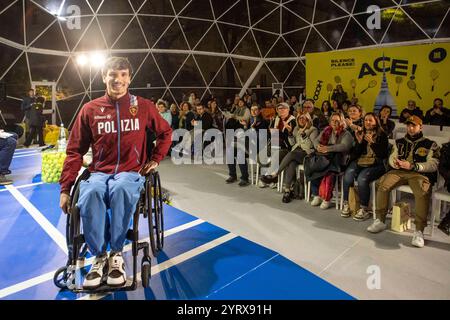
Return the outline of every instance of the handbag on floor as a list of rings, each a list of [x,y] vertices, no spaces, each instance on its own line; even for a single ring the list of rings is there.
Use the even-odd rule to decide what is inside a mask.
[[[358,192],[357,188],[353,187],[350,187],[349,189],[349,193],[348,202],[350,211],[352,214],[353,216],[360,208],[360,201]]]

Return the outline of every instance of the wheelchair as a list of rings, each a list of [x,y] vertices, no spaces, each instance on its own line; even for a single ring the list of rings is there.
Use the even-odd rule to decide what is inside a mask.
[[[142,287],[148,288],[151,276],[151,265],[150,248],[155,258],[164,246],[164,234],[163,203],[161,185],[159,173],[156,171],[151,172],[146,178],[144,187],[141,193],[132,219],[133,227],[128,230],[126,238],[131,241],[133,261],[133,275],[131,283],[128,278],[125,286],[117,288],[108,287],[106,284],[94,290],[86,290],[82,288],[81,273],[86,257],[88,248],[81,230],[81,221],[79,208],[76,206],[79,195],[79,189],[80,181],[87,180],[90,175],[89,169],[85,169],[83,173],[80,175],[72,189],[70,197],[71,211],[67,214],[66,231],[66,239],[68,250],[68,260],[65,266],[60,268],[55,272],[53,280],[55,285],[62,290],[69,290],[75,293],[97,293],[117,291],[129,291],[137,289],[137,262],[139,251],[143,250],[143,254],[141,262],[141,275]],[[148,220],[149,236],[150,241],[139,242],[139,219],[141,215]]]

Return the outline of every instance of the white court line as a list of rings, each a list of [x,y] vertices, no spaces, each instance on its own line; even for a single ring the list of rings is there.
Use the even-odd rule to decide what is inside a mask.
[[[13,186],[17,189],[21,189],[24,188],[31,187],[39,185],[44,184],[44,182],[36,182],[38,183],[26,184],[27,185]],[[3,189],[1,190],[0,191],[1,192],[8,191],[7,189]]]
[[[33,218],[44,230],[56,243],[67,255],[68,250],[67,249],[66,238],[54,227],[36,207],[21,193],[14,187],[10,185],[7,185],[6,188],[16,199],[28,212]]]
[[[14,152],[14,156],[29,154],[36,153],[43,153],[39,150],[25,150],[27,151],[19,152]]]
[[[152,276],[157,274],[176,265],[180,264],[194,257],[214,248],[235,238],[239,236],[231,233],[229,233],[219,238],[200,246],[193,249],[161,263],[157,265],[151,267],[151,274]],[[104,298],[112,293],[107,293],[105,294],[88,294],[77,299],[78,300],[98,300]],[[141,274],[139,271],[136,278],[138,283],[140,282]]]
[[[13,156],[13,160],[14,159],[20,158],[33,156],[40,155],[42,154],[40,153],[33,153],[31,154],[27,154],[23,155]]]
[[[241,279],[252,272],[259,268],[265,264],[266,264],[277,257],[281,255],[279,254],[280,253],[276,254],[269,259],[265,261],[238,277],[233,280],[225,285],[206,296],[205,299],[208,299],[211,295],[215,294],[220,291],[237,281]]]
[[[15,155],[16,153],[20,153],[35,152],[40,151],[40,149],[36,148],[31,148],[27,149],[16,149],[15,151]]]
[[[0,290],[0,299],[13,294],[40,284],[53,279],[53,277],[57,269],[55,270],[28,280],[22,282],[8,287]],[[190,222],[173,228],[165,231],[165,237],[167,237],[200,224],[204,223],[204,220],[198,219]],[[84,266],[90,265],[94,259],[94,257],[85,260]],[[126,245],[123,251],[126,252],[131,250],[131,244]],[[149,237],[141,240],[139,241],[149,241]]]

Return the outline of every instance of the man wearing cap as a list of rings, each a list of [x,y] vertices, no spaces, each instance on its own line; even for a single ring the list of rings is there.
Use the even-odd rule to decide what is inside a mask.
[[[422,131],[422,120],[417,116],[413,115],[406,120],[407,129],[407,133],[404,138],[397,139],[389,158],[389,163],[393,170],[391,170],[381,177],[377,183],[376,204],[376,219],[374,223],[366,229],[370,232],[375,233],[383,231],[386,227],[385,221],[390,192],[395,188],[399,186],[408,184],[412,189],[415,199],[415,219],[416,229],[413,236],[412,245],[418,247],[424,247],[424,241],[423,232],[427,224],[427,220],[432,186],[437,180],[437,175],[439,152],[437,144],[433,141],[424,137]]]

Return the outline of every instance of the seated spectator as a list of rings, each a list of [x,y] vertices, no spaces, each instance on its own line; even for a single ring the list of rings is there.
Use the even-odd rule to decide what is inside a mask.
[[[331,98],[332,100],[336,100],[338,104],[339,105],[341,106],[348,98],[348,96],[346,92],[343,89],[342,85],[338,84],[334,90]]]
[[[255,102],[251,108],[251,116],[248,124],[244,119],[240,121],[243,126],[244,130],[254,130],[258,133],[259,130],[268,128],[268,122],[262,118],[261,113],[261,108]],[[241,175],[239,186],[243,187],[249,185],[248,162],[248,145],[246,145],[245,156],[245,163],[238,163]],[[228,164],[229,176],[225,183],[231,184],[237,181],[236,163],[232,164]],[[257,141],[251,141],[248,143],[256,143],[257,152],[260,146],[258,142],[259,137],[257,136]],[[233,157],[237,163],[237,146],[235,146]]]
[[[195,106],[195,101],[197,98],[196,94],[194,93],[196,92],[191,92],[189,95],[188,101],[191,106]]]
[[[331,106],[331,112],[339,113],[343,113],[342,109],[338,102],[339,101],[333,100],[332,99]],[[328,117],[329,119],[329,116]]]
[[[367,113],[364,118],[364,127],[362,131],[356,131],[356,145],[352,152],[350,159],[351,163],[347,168],[344,175],[343,186],[343,196],[344,202],[341,217],[351,217],[348,201],[350,187],[354,185],[354,181],[357,180],[358,186],[358,192],[360,200],[360,208],[353,219],[359,221],[363,221],[369,217],[368,207],[370,198],[370,184],[382,176],[385,172],[385,163],[388,157],[388,150],[389,144],[387,135],[383,130],[377,116],[373,113]]]
[[[329,119],[330,114],[331,116],[332,110],[330,104],[328,100],[324,100],[321,107],[321,110],[323,114],[326,118],[327,119]],[[335,102],[334,100],[333,102]]]
[[[257,132],[261,129],[267,129],[269,125],[269,122],[265,120],[262,116],[261,107],[255,102],[254,102],[250,109],[251,115],[249,120],[248,125],[245,125],[244,129],[255,129]]]
[[[406,108],[401,111],[399,118],[399,122],[401,123],[405,123],[405,122],[409,117],[413,115],[417,116],[423,120],[424,118],[423,112],[420,108],[416,106],[416,102],[413,100],[409,100]]]
[[[305,159],[305,176],[307,180],[311,182],[311,193],[313,197],[311,205],[316,206],[320,205],[321,210],[329,208],[332,195],[334,180],[334,174],[342,172],[344,167],[348,162],[349,154],[353,143],[353,139],[350,133],[346,128],[346,123],[344,117],[338,113],[333,113],[330,118],[330,125],[325,128],[313,142],[316,152]],[[325,192],[326,194],[319,195],[319,186],[323,183],[327,185]]]
[[[225,127],[227,129],[236,129],[243,128],[243,125],[241,124],[241,120],[246,120],[244,121],[248,123],[248,122],[250,118],[250,112],[248,108],[247,108],[243,99],[239,99],[238,104],[234,109],[235,110],[231,113],[226,113],[224,116],[226,120]]]
[[[345,119],[347,125],[347,129],[352,135],[354,139],[355,137],[355,133],[358,131],[362,131],[363,129],[363,111],[361,106],[359,105],[353,105],[349,107],[348,112],[348,118]]]
[[[167,121],[169,125],[172,125],[172,117],[171,113],[168,109],[168,105],[166,101],[160,99],[157,103],[157,107],[160,115]]]
[[[379,117],[381,125],[382,128],[387,135],[389,139],[393,139],[393,132],[395,128],[395,122],[390,119],[390,117],[392,113],[392,108],[389,106],[385,105],[383,106],[382,106],[379,113]]]
[[[267,121],[271,121],[275,118],[276,114],[276,109],[274,105],[272,105],[270,100],[266,100],[268,101],[265,101],[265,106],[262,108],[261,113],[262,117]]]
[[[427,111],[425,116],[424,123],[425,124],[441,126],[450,126],[450,109],[443,107],[443,100],[439,98],[435,98],[433,108]]]
[[[179,117],[180,119],[179,124],[179,128],[181,129],[185,129],[189,131],[193,129],[192,121],[195,117],[195,113],[191,111],[192,108],[190,103],[188,102],[182,102],[181,107],[181,109]]]
[[[201,125],[202,131],[210,130],[209,129],[213,128],[213,119],[211,115],[207,112],[206,113],[206,108],[201,104],[200,104],[196,106],[196,113],[194,118],[191,122],[191,124],[195,127],[200,127]]]
[[[217,101],[216,100],[212,100],[210,106],[210,113],[212,117],[213,121],[213,127],[221,131],[223,131],[224,127],[224,117],[222,113],[219,109],[217,105]]]
[[[223,112],[224,111],[230,111],[232,108],[232,103],[233,105],[231,98],[227,98],[225,104]]]
[[[175,105],[177,104],[172,104],[170,107],[170,111],[172,120],[171,124],[171,128],[174,130],[179,128],[179,119],[180,121],[179,115],[179,111],[177,106]]]
[[[13,181],[5,177],[12,173],[9,169],[17,144],[18,137],[17,134],[3,131],[3,129],[0,129],[0,185],[9,185],[13,183]]]
[[[290,111],[292,115],[296,116],[295,113],[300,106],[301,108],[301,104],[298,101],[297,97],[294,95],[292,95],[289,102],[290,104]]]
[[[327,126],[328,122],[328,121],[320,109],[314,106],[315,101],[312,99],[306,99],[303,104],[303,112],[308,112],[313,120],[313,125],[320,130]]]
[[[352,103],[348,100],[346,100],[342,105],[342,111],[345,117],[346,116],[347,116],[348,109]]]
[[[279,141],[280,149],[285,151],[285,155],[291,148],[289,140],[289,136],[292,135],[294,129],[296,125],[296,121],[294,117],[289,114],[289,105],[284,102],[277,105],[277,115],[274,120],[270,125],[270,129],[279,129]],[[280,159],[281,162],[281,156]]]
[[[444,186],[450,194],[450,142],[442,145],[440,152],[439,169],[439,174],[444,178],[445,182]],[[437,227],[446,234],[450,236],[450,210],[443,219]]]
[[[285,171],[283,182],[283,193],[282,203],[289,203],[293,197],[293,192],[292,188],[296,177],[297,169],[298,165],[303,164],[304,158],[309,154],[314,153],[314,148],[313,141],[318,137],[318,129],[312,125],[312,120],[310,114],[306,112],[304,114],[300,114],[297,118],[297,125],[294,129],[293,133],[289,136],[289,140],[292,146],[291,150],[281,162],[278,170],[270,175],[260,177],[262,181],[267,184],[276,182],[279,174],[283,171]]]
[[[289,110],[289,105],[284,102],[277,105],[277,115],[273,121],[272,120],[269,126],[271,135],[271,142],[274,138],[275,130],[278,130],[279,154],[278,153],[279,159],[277,159],[281,162],[291,149],[291,145],[289,141],[289,136],[291,136],[296,125],[296,120],[294,116],[290,115]],[[267,187],[267,184],[261,181],[259,187],[263,188]],[[271,153],[266,150],[262,152]]]
[[[432,186],[437,180],[438,158],[438,147],[436,143],[424,137],[422,131],[422,120],[416,116],[412,116],[406,121],[407,129],[407,133],[404,138],[397,139],[389,158],[389,164],[393,169],[389,171],[379,179],[377,183],[376,204],[376,220],[366,229],[372,233],[378,233],[386,229],[385,221],[388,210],[388,205],[391,191],[395,188],[399,186],[408,184],[412,189],[415,199],[415,222],[416,228],[412,240],[412,245],[418,247],[424,247],[424,241],[423,232],[427,224],[427,219],[430,203]]]

